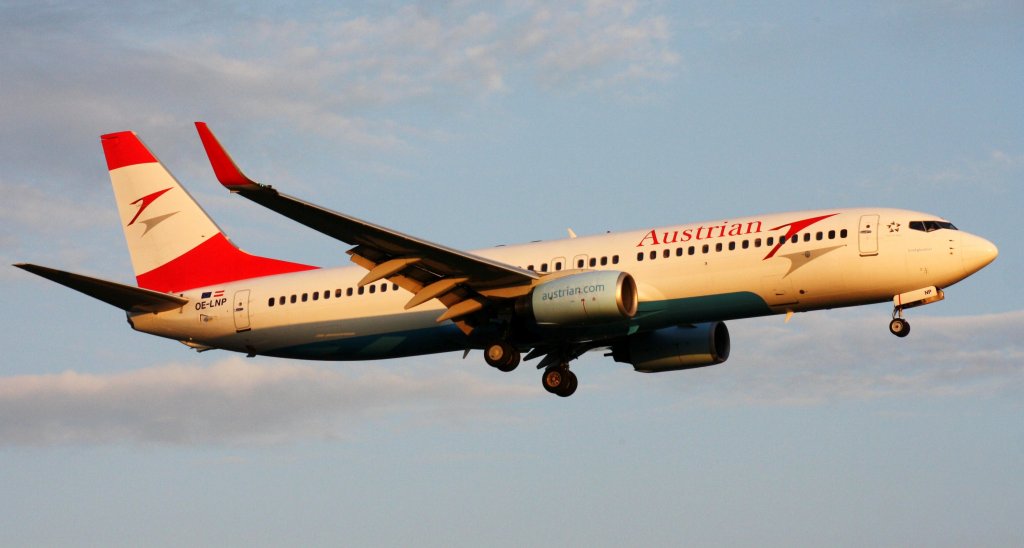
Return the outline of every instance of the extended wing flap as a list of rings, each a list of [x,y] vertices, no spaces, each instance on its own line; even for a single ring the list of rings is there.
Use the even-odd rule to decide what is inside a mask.
[[[188,303],[188,299],[154,291],[91,277],[32,264],[19,263],[14,266],[53,281],[128,312],[160,312],[179,308]]]

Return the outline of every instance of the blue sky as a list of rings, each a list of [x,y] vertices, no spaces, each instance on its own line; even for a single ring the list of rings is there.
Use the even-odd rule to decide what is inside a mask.
[[[1024,10],[1019,3],[982,1],[752,4],[457,2],[354,4],[343,7],[223,3],[199,11],[187,3],[0,3],[0,222],[0,256],[8,263],[29,261],[127,282],[133,281],[97,136],[134,129],[242,248],[261,254],[326,266],[346,263],[346,247],[220,190],[210,171],[191,122],[206,120],[249,175],[314,202],[462,249],[561,237],[570,226],[580,235],[796,209],[878,205],[930,211],[999,245],[997,262],[947,291],[947,301],[909,312],[915,331],[904,341],[887,334],[888,305],[732,322],[733,356],[721,367],[644,376],[595,353],[578,361],[581,389],[569,400],[548,396],[530,366],[506,375],[456,354],[379,362],[319,364],[190,351],[180,344],[134,333],[116,310],[13,268],[1,270],[0,451],[0,544],[7,545],[481,545],[1019,545],[1024,542],[1024,299],[1017,283],[1024,268],[1018,211],[1024,202]]]

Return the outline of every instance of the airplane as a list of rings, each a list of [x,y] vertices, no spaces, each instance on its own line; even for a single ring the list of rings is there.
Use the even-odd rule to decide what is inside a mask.
[[[101,140],[138,287],[26,263],[13,265],[123,309],[134,330],[176,340],[198,351],[221,349],[247,354],[311,360],[370,360],[483,349],[485,363],[501,371],[513,371],[522,361],[537,359],[544,389],[563,398],[575,393],[579,382],[569,363],[586,352],[604,349],[612,359],[649,374],[722,364],[730,356],[731,340],[725,321],[809,311],[893,301],[890,332],[904,338],[910,331],[904,310],[942,300],[945,289],[988,265],[999,255],[996,245],[935,215],[894,208],[843,208],[771,214],[578,237],[570,230],[570,238],[464,252],[318,206],[249,179],[240,169],[204,122],[195,124],[217,180],[228,190],[348,245],[352,266],[325,268],[253,255],[236,247],[133,131],[104,134]]]

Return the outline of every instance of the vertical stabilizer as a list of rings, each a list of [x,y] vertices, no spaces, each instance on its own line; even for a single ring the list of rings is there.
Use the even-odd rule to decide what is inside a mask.
[[[132,131],[104,134],[101,138],[121,221],[139,287],[165,292],[172,292],[237,280],[311,269],[316,267],[250,255],[240,250],[232,244],[203,210]]]

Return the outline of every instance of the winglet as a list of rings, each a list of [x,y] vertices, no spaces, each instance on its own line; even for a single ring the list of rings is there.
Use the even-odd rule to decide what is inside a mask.
[[[246,176],[237,166],[230,156],[204,122],[194,122],[217,179],[226,187],[231,190],[255,187],[259,185]]]

